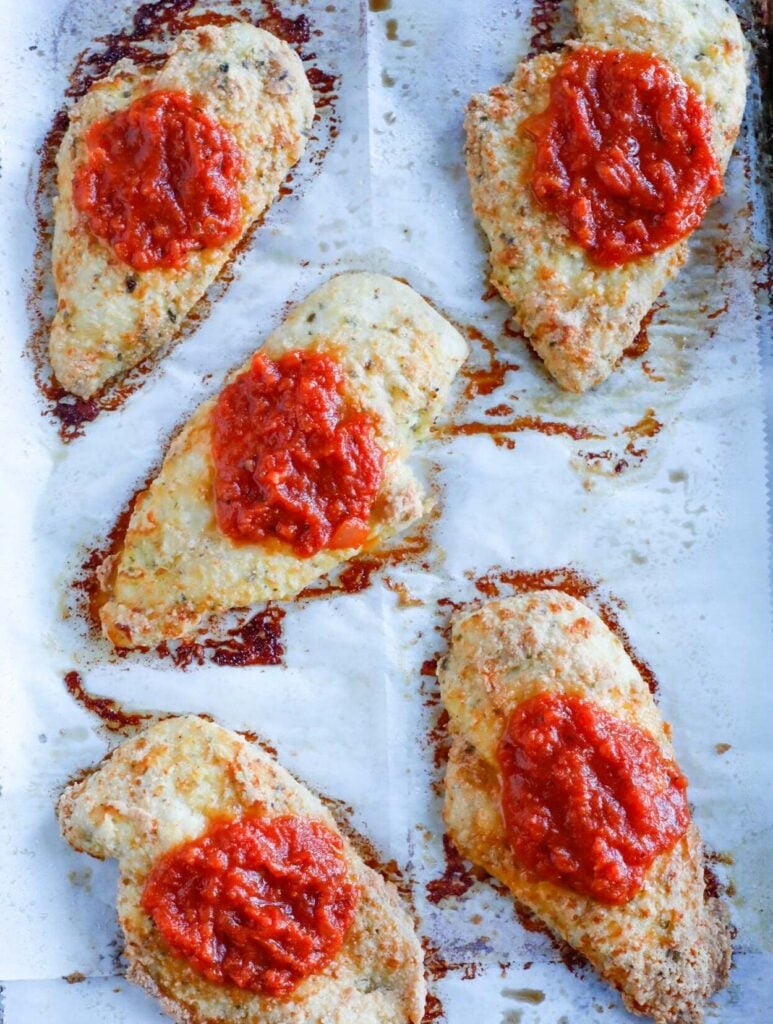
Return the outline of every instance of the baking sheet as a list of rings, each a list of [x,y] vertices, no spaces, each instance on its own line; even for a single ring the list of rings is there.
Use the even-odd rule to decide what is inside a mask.
[[[470,95],[506,79],[539,32],[542,43],[567,27],[549,4],[400,0],[366,5],[347,0],[281,6],[285,13],[309,15],[318,63],[338,75],[338,136],[319,142],[320,169],[300,169],[295,193],[275,206],[236,265],[233,283],[199,326],[162,360],[118,410],[103,413],[65,445],[33,380],[27,304],[34,263],[35,152],[61,102],[74,59],[97,36],[129,25],[134,7],[76,0],[17,5],[5,1],[0,74],[4,95],[0,192],[6,230],[0,246],[5,314],[0,390],[4,514],[0,558],[5,600],[0,625],[3,696],[0,821],[0,975],[7,1024],[159,1020],[157,1006],[123,980],[114,910],[116,869],[74,853],[59,837],[52,806],[65,781],[118,740],[66,692],[63,676],[76,669],[87,690],[144,711],[209,713],[233,728],[254,730],[274,746],[283,764],[319,791],[341,801],[354,827],[369,837],[384,862],[395,861],[411,894],[427,949],[432,995],[427,1020],[500,1022],[630,1022],[617,996],[581,966],[569,970],[546,935],[523,928],[506,896],[447,862],[440,819],[443,734],[431,664],[442,645],[450,604],[480,597],[479,578],[497,582],[507,570],[539,572],[569,566],[590,580],[595,598],[614,608],[636,651],[653,669],[707,847],[719,855],[716,872],[729,890],[738,936],[730,987],[709,1011],[709,1021],[767,1023],[773,1001],[770,852],[773,816],[769,755],[771,635],[764,389],[760,345],[764,336],[762,199],[756,169],[755,98],[720,199],[691,243],[691,263],[666,294],[649,327],[649,351],[623,365],[603,388],[581,398],[560,393],[506,325],[507,310],[498,299],[484,299],[485,249],[472,217],[461,158],[463,106]],[[88,552],[102,543],[122,507],[159,461],[170,433],[280,321],[285,307],[345,268],[377,270],[405,278],[471,334],[471,369],[458,382],[447,425],[416,456],[438,498],[419,556],[388,563],[363,591],[285,605],[283,665],[231,668],[208,663],[182,670],[152,654],[116,658],[79,617],[71,584]],[[521,428],[538,420],[568,425],[566,434]],[[492,368],[479,334],[496,342],[500,355]]]

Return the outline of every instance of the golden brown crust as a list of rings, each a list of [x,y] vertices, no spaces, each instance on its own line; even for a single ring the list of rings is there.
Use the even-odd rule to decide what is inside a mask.
[[[295,814],[314,818],[337,832],[336,824],[322,803],[262,751],[237,735],[197,717],[169,718],[121,745],[92,775],[67,787],[59,802],[61,832],[72,846],[97,858],[117,857],[119,864],[118,914],[125,937],[129,977],[159,999],[167,1013],[179,1022],[232,1022],[250,1024],[419,1024],[424,1006],[423,955],[411,920],[392,885],[364,864],[347,840],[343,839],[349,874],[361,891],[357,914],[338,955],[322,973],[305,979],[288,998],[269,998],[230,986],[211,983],[170,952],[139,903],[144,882],[155,860],[172,846],[201,834],[211,819],[251,812],[270,815]]]
[[[450,652],[438,668],[442,695],[450,716],[453,739],[446,776],[445,820],[451,837],[462,854],[501,881],[560,937],[584,955],[605,979],[620,990],[628,1009],[651,1016],[658,1024],[700,1024],[706,1000],[727,982],[731,952],[727,907],[720,899],[705,899],[701,840],[694,823],[672,850],[655,860],[638,895],[624,906],[607,906],[556,884],[533,878],[514,859],[502,822],[495,751],[509,713],[518,703],[541,692],[554,691],[588,697],[619,717],[649,731],[666,757],[673,757],[668,726],[662,720],[647,687],[617,639],[587,606],[560,592],[536,592],[486,604],[480,610],[455,617]]]
[[[466,116],[466,157],[474,211],[489,240],[492,283],[514,310],[519,323],[549,371],[563,388],[579,393],[604,381],[638,332],[642,319],[668,280],[674,277],[688,256],[686,240],[651,256],[613,269],[594,264],[558,220],[536,202],[528,183],[535,144],[520,128],[525,118],[547,107],[550,81],[564,55],[547,53],[519,65],[511,81],[471,100]],[[737,18],[723,0],[660,0],[620,4],[611,0],[578,0],[577,13],[583,44],[652,52],[671,62],[704,99],[712,115],[712,141],[723,169],[727,164],[742,118],[746,89],[745,45]]]
[[[261,601],[291,598],[316,578],[357,554],[360,549],[324,550],[309,558],[298,557],[290,548],[234,542],[217,527],[214,497],[214,469],[211,457],[211,415],[216,398],[199,407],[172,444],[158,476],[137,501],[121,550],[102,568],[108,599],[100,612],[104,633],[117,646],[153,645],[192,630],[204,615]],[[411,288],[389,277],[366,273],[346,273],[333,278],[297,306],[261,349],[274,358],[291,349],[314,348],[333,351],[355,403],[375,415],[379,443],[386,454],[385,479],[374,512],[369,548],[408,527],[426,512],[428,504],[421,486],[406,461],[415,443],[424,437],[443,406],[453,379],[468,351],[462,336]]]
[[[180,34],[163,69],[154,73],[121,59],[109,75],[95,83],[70,111],[68,129],[58,153],[58,194],[55,204],[53,271],[59,301],[50,336],[50,358],[55,375],[64,389],[88,398],[110,378],[125,372],[174,336],[185,317],[219,273],[245,232],[275,199],[289,170],[301,158],[314,115],[312,92],[299,57],[286,42],[247,23],[237,22],[223,27],[209,26]],[[72,177],[87,155],[85,136],[94,122],[129,106],[135,99],[155,89],[182,89],[200,97],[208,113],[230,130],[247,164],[240,188],[244,223],[240,235],[222,246],[190,253],[181,269],[158,268],[140,273],[122,262],[107,244],[90,234],[73,203]]]

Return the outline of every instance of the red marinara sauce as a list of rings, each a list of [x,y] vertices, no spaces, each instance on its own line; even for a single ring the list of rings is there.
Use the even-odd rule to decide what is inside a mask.
[[[109,244],[119,258],[137,270],[180,267],[189,251],[220,246],[238,235],[242,225],[242,209],[238,186],[244,159],[231,133],[202,110],[193,96],[181,91],[156,91],[135,100],[129,107],[95,123],[86,133],[87,159],[76,171],[73,183],[74,202],[93,234]]]
[[[348,879],[341,838],[320,822],[297,817],[285,816],[271,819],[247,818],[215,822],[204,835],[172,849],[157,862],[147,880],[140,900],[169,947],[211,982],[233,985],[269,996],[288,995],[307,976],[321,972],[336,955],[353,920],[360,896],[357,887]]]
[[[645,873],[655,858],[671,849],[686,830],[689,822],[685,778],[675,763],[663,757],[655,741],[646,732],[611,715],[592,702],[576,697],[545,693],[520,704],[511,714],[497,752],[501,775],[503,817],[513,851],[520,862],[539,877],[556,882],[606,904],[622,904],[633,898],[642,886]]]
[[[375,420],[369,414],[352,410],[345,398],[343,373],[330,354],[302,350],[289,352],[274,360],[258,353],[250,366],[222,391],[213,413],[212,453],[215,465],[215,493],[219,528],[235,541],[255,543],[272,537],[290,544],[298,555],[309,557],[324,548],[353,548],[365,543],[369,534],[369,519],[383,479],[384,455],[376,440]]]
[[[711,200],[722,191],[722,175],[710,141],[710,114],[700,98],[671,67],[652,55],[586,47],[573,51],[551,79],[549,104],[545,111],[525,119],[523,127],[536,143],[530,186],[539,202],[554,213],[595,262],[603,266],[619,265],[660,250],[683,238],[699,225]]]

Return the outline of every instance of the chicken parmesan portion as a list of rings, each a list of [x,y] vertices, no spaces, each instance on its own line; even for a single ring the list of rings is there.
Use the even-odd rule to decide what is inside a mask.
[[[490,281],[514,310],[516,319],[553,378],[568,391],[582,392],[604,381],[619,361],[658,294],[687,258],[687,238],[700,224],[710,203],[722,191],[722,180],[743,116],[747,78],[746,47],[738,20],[725,0],[613,4],[606,0],[576,0],[579,37],[557,53],[542,54],[519,65],[511,81],[471,100],[466,116],[466,157],[474,211],[489,241]]]
[[[118,647],[150,646],[190,633],[205,615],[264,601],[290,599],[311,582],[365,549],[370,549],[421,519],[431,502],[406,460],[441,412],[453,380],[468,351],[462,336],[410,287],[389,277],[367,273],[346,273],[330,280],[295,308],[259,351],[231,376],[220,394],[200,406],[173,442],[156,479],[138,496],[121,546],[100,568],[104,600],[100,616],[105,635]]]
[[[393,886],[364,864],[321,801],[264,752],[240,736],[203,719],[191,716],[165,719],[117,747],[93,773],[67,787],[57,807],[63,835],[74,848],[100,859],[117,858],[120,872],[117,903],[130,979],[158,998],[164,1010],[181,1024],[203,1021],[254,1024],[420,1024],[424,1009],[423,955],[411,919]]]
[[[86,398],[170,340],[225,264],[247,231],[277,197],[281,184],[303,153],[314,116],[313,95],[299,56],[286,42],[248,23],[236,22],[223,26],[208,26],[180,33],[160,71],[139,67],[129,60],[120,60],[107,77],[96,82],[69,112],[69,125],[58,154],[52,261],[58,304],[50,335],[50,360],[57,380],[68,391]]]
[[[561,938],[586,957],[601,976],[619,990],[627,1007],[662,1024],[701,1024],[705,1002],[727,982],[731,955],[731,932],[726,904],[705,892],[703,848],[687,803],[687,783],[675,760],[668,724],[662,720],[648,687],[617,638],[589,607],[561,591],[538,591],[492,602],[453,617],[450,649],[438,668],[442,699],[449,714],[452,743],[446,774],[444,815],[449,835],[463,856],[490,873]]]

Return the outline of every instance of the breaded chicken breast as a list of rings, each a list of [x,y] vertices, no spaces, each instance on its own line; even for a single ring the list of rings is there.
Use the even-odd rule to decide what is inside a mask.
[[[567,390],[580,393],[605,381],[639,330],[641,321],[669,279],[674,277],[687,258],[686,238],[655,253],[618,266],[605,266],[594,262],[553,213],[538,203],[529,184],[536,143],[522,127],[525,120],[548,106],[551,80],[575,45],[653,54],[671,65],[704,102],[711,116],[711,143],[722,171],[727,165],[743,116],[747,78],[745,41],[737,18],[725,0],[576,0],[579,40],[561,52],[542,54],[519,65],[511,81],[471,100],[466,114],[466,158],[474,212],[490,242],[490,281],[515,312],[516,320],[556,381]]]
[[[424,1012],[423,954],[412,923],[393,886],[363,863],[321,802],[265,753],[236,734],[194,716],[166,719],[118,747],[91,775],[66,787],[57,808],[63,835],[73,847],[100,859],[117,858],[120,870],[117,903],[131,979],[159,999],[165,1011],[180,1024],[216,1024],[418,1024]],[[319,973],[308,975],[289,995],[269,996],[232,985],[209,981],[184,958],[173,953],[141,903],[148,877],[165,854],[205,833],[212,823],[246,815],[269,819],[289,815],[319,823],[340,837],[348,880],[358,894],[357,912],[333,961]]]
[[[453,379],[468,351],[462,336],[411,288],[389,277],[367,273],[349,273],[333,278],[296,307],[262,347],[261,354],[274,358],[299,349],[333,352],[344,376],[347,393],[357,407],[374,416],[376,438],[385,455],[383,478],[365,543],[358,548],[325,549],[303,558],[287,545],[236,542],[219,528],[216,513],[212,443],[212,418],[217,398],[201,405],[173,442],[157,478],[138,498],[120,551],[103,565],[102,574],[107,600],[100,612],[104,634],[118,647],[153,645],[189,632],[205,614],[293,596],[320,575],[418,521],[429,507],[422,487],[405,461],[416,443],[424,437],[443,406]]]
[[[54,207],[53,275],[59,301],[50,336],[50,358],[55,377],[66,390],[84,398],[92,395],[110,379],[125,372],[170,339],[216,277],[249,227],[271,205],[289,171],[303,153],[314,114],[313,96],[299,57],[286,42],[249,24],[236,22],[223,27],[209,26],[181,33],[162,68],[157,71],[138,67],[129,60],[119,60],[109,76],[95,83],[69,112],[69,125],[58,155],[58,193]],[[193,95],[200,108],[226,130],[237,144],[244,166],[237,186],[242,211],[240,231],[221,245],[189,252],[181,266],[136,270],[117,256],[110,245],[94,235],[74,203],[73,180],[88,157],[87,135],[92,126],[155,91],[181,91]]]
[[[588,699],[598,708],[642,730],[654,740],[664,758],[674,759],[669,726],[662,719],[648,688],[618,640],[591,609],[570,596],[556,591],[539,591],[487,603],[477,610],[459,614],[453,619],[451,647],[438,672],[443,701],[449,713],[453,740],[445,781],[445,819],[450,836],[464,857],[485,868],[564,940],[584,955],[603,977],[620,991],[628,1009],[651,1017],[658,1024],[700,1024],[706,1000],[727,982],[732,950],[727,908],[720,899],[705,896],[703,851],[697,826],[692,822],[674,847],[651,862],[639,892],[628,902],[613,906],[526,871],[514,854],[503,819],[497,750],[512,711],[540,694],[557,694]]]

